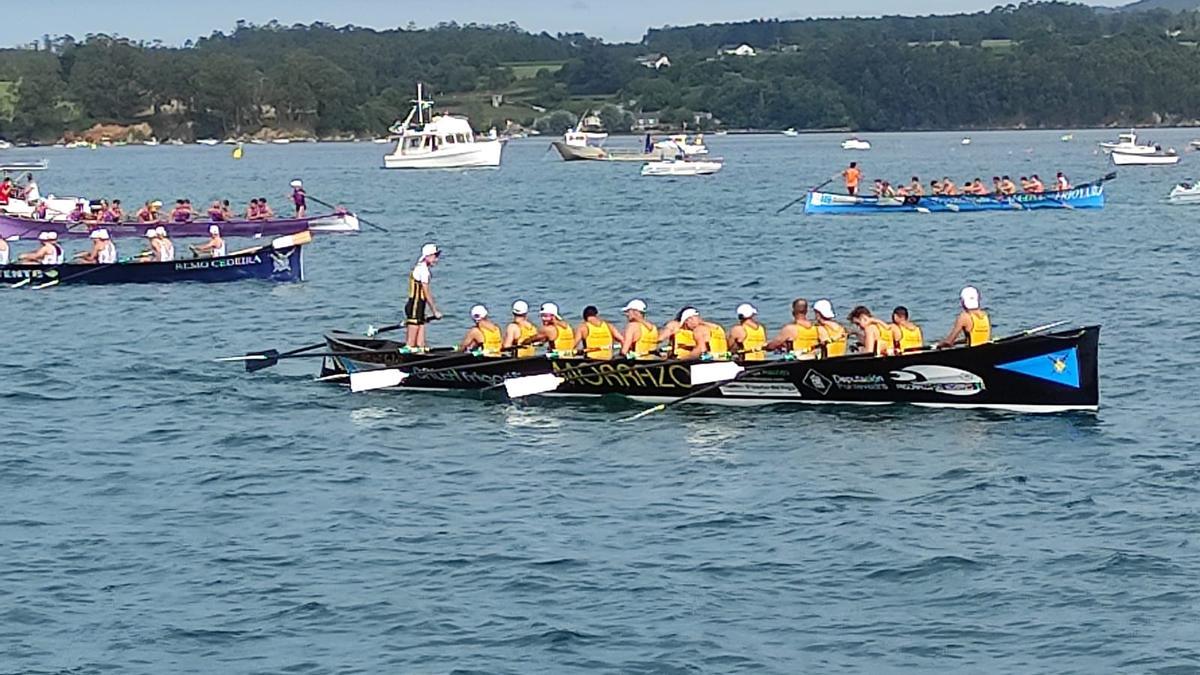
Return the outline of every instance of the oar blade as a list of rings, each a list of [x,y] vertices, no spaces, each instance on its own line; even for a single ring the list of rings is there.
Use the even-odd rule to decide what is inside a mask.
[[[279,360],[279,355],[278,351],[274,349],[252,354],[247,354],[247,357],[262,357],[260,358],[252,358],[245,361],[246,372],[251,373],[259,371],[277,365]]]
[[[271,242],[271,246],[276,249],[280,249],[287,248],[309,243],[312,241],[312,235],[310,231],[306,230],[301,232],[276,238]]]
[[[655,413],[659,412],[666,409],[667,404],[659,404],[631,416],[622,419],[621,422],[633,422]]]
[[[742,366],[730,361],[712,362],[698,364],[691,366],[690,371],[691,385],[694,387],[702,385],[731,380],[739,376],[745,370]]]
[[[350,374],[351,391],[356,393],[398,386],[408,377],[408,373],[395,369],[376,369],[372,370],[355,372]]]
[[[539,375],[511,378],[504,380],[504,386],[509,398],[515,399],[537,394],[546,393],[556,390],[566,380],[554,374],[548,373]]]

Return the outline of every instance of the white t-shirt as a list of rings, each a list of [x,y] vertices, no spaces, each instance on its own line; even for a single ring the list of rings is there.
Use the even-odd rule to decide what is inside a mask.
[[[412,276],[413,280],[419,283],[429,283],[431,280],[431,271],[426,262],[423,259],[417,263],[412,272]]]

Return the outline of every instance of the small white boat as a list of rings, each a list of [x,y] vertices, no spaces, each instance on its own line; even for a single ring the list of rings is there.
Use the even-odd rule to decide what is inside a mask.
[[[156,137],[152,137],[152,138],[142,141],[142,145],[150,147],[155,147],[160,144]]]
[[[201,145],[208,146],[212,147],[220,144],[220,140],[209,138],[204,139],[199,139],[195,142]]]
[[[1114,150],[1110,155],[1114,165],[1121,166],[1175,165],[1180,161],[1181,157],[1173,149],[1166,152],[1158,152],[1154,154],[1128,154]]]
[[[1200,203],[1200,183],[1194,182],[1182,182],[1173,187],[1168,197],[1169,202],[1177,204],[1187,204]]]
[[[383,158],[385,169],[456,169],[463,168],[496,167],[500,165],[504,143],[497,138],[479,138],[473,131],[467,118],[446,114],[432,114],[433,101],[424,100],[422,85],[418,83],[414,106],[404,121],[389,130],[399,137],[394,151]]]
[[[1060,136],[1060,142],[1070,142],[1074,140],[1074,135],[1070,133]]]
[[[0,150],[9,149],[13,147],[12,143],[2,139],[0,139]]]
[[[165,144],[172,146],[182,146],[185,144],[183,140],[179,139],[168,139]]]
[[[723,166],[723,162],[718,160],[664,160],[648,162],[641,169],[641,176],[666,176],[670,177],[681,176],[691,176],[710,175],[720,171]]]
[[[870,142],[856,137],[849,138],[841,143],[841,148],[844,150],[870,150],[871,146]]]
[[[372,140],[372,143],[377,144],[385,144],[389,143],[389,139],[385,137],[377,138]]]
[[[799,132],[794,129],[789,127],[781,132],[784,136],[794,137],[799,136]]]
[[[707,155],[709,151],[704,143],[703,134],[697,134],[689,140],[687,134],[678,134],[655,142],[653,146],[654,151],[672,155],[681,154],[688,157],[703,155]]]
[[[1107,153],[1119,152],[1126,155],[1151,155],[1159,152],[1159,148],[1152,144],[1150,145],[1138,144],[1136,133],[1131,128],[1130,132],[1120,134],[1117,142],[1103,142],[1099,144],[1102,150]]]
[[[971,144],[973,140],[969,137],[965,137],[960,140],[960,145],[966,146]]]
[[[291,139],[285,138],[276,138],[271,141],[272,144],[286,145],[291,143]]]

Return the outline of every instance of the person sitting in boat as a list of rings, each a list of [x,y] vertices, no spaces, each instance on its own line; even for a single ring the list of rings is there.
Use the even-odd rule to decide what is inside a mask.
[[[251,200],[246,211],[245,219],[249,221],[255,221],[260,220],[260,216],[261,208],[260,210],[259,200],[255,198]]]
[[[134,259],[138,262],[156,262],[160,260],[160,242],[157,233],[156,228],[151,227],[146,230],[145,235],[148,248],[140,252]]]
[[[1025,176],[1020,176],[1019,181],[1022,192],[1026,193],[1030,192],[1030,186],[1031,184],[1029,178]]]
[[[1007,196],[1012,196],[1017,194],[1017,188],[1015,184],[1008,175],[1004,175],[1000,180],[999,189],[1000,194]]]
[[[117,262],[117,255],[116,248],[109,235],[107,229],[99,228],[89,234],[92,244],[92,249],[82,253],[77,256],[79,262],[86,264],[112,264]]]
[[[488,318],[488,311],[484,305],[475,305],[470,311],[471,318],[475,323],[467,332],[457,349],[462,352],[467,352],[478,349],[483,356],[493,357],[498,356],[502,353],[503,338],[501,329]]]
[[[852,161],[846,169],[841,174],[844,180],[845,186],[848,194],[852,196],[857,196],[859,183],[861,179],[861,170],[858,168],[857,163]]]
[[[536,350],[531,341],[538,335],[538,328],[528,320],[529,306],[525,301],[518,300],[513,303],[511,310],[514,319],[505,329],[502,350],[514,350],[514,356],[520,358],[531,357],[536,354]]]
[[[227,199],[221,201],[221,208],[222,220],[226,222],[231,221],[235,219],[235,215],[231,208],[230,201]]]
[[[912,176],[908,187],[907,194],[920,197],[925,195],[925,190],[918,176]]]
[[[25,182],[19,193],[21,198],[28,202],[34,202],[41,200],[39,187],[32,173],[27,173]]]
[[[431,289],[431,268],[439,262],[441,250],[435,243],[427,243],[422,247],[420,256],[409,277],[407,302],[405,306],[406,346],[413,349],[422,349],[426,347],[425,331],[428,320],[442,319],[442,314],[437,308]]]
[[[145,223],[157,222],[159,219],[159,211],[163,202],[155,200],[156,201],[148,201],[137,211],[135,216],[138,222]]]
[[[598,308],[593,305],[588,305],[582,312],[582,322],[575,330],[575,342],[577,347],[582,349],[585,357],[598,360],[609,360],[613,358],[614,351],[613,347],[619,333],[611,324],[599,316]]]
[[[1067,191],[1071,189],[1071,184],[1062,171],[1057,172],[1056,181],[1056,191],[1061,192]]]
[[[198,246],[191,246],[192,251],[199,256],[220,257],[226,255],[226,245],[220,233],[220,227],[214,224],[209,226],[208,230],[209,234],[209,241]]]
[[[89,211],[86,200],[80,199],[76,201],[76,202],[73,210],[67,216],[68,221],[75,223],[80,223],[86,220],[89,214]]]
[[[161,225],[155,228],[155,232],[158,240],[158,262],[170,262],[175,260],[175,249],[171,241],[165,228]]]
[[[941,194],[945,196],[956,196],[960,193],[958,187],[947,177],[943,177],[941,184]]]
[[[297,219],[306,217],[306,194],[301,180],[297,179],[290,182],[292,189],[292,199],[295,210],[295,216]]]
[[[619,336],[620,348],[619,353],[629,359],[653,359],[658,357],[654,354],[658,350],[659,334],[657,327],[646,319],[647,305],[642,299],[632,299],[621,309],[627,320],[627,324],[623,333]]]
[[[831,302],[827,299],[820,299],[814,305],[814,310],[817,321],[818,342],[826,358],[845,355],[847,350],[848,334],[845,328],[835,321],[836,317]]]
[[[40,243],[38,248],[33,251],[18,255],[17,264],[23,264],[56,265],[62,263],[63,253],[61,246],[57,242],[57,235],[53,230],[39,233],[38,239]]]
[[[34,219],[41,220],[47,220],[48,216],[48,204],[44,201],[40,201],[34,208],[32,216]]]
[[[665,323],[659,331],[659,342],[667,342],[669,358],[678,359],[691,352],[695,346],[695,338],[692,330],[683,327],[681,319],[684,312],[689,307],[684,307],[677,313],[673,319]]]
[[[923,333],[919,326],[910,321],[908,309],[902,305],[893,309],[891,329],[893,341],[899,353],[920,350],[924,345]]]
[[[995,195],[1000,195],[1002,194],[1000,178],[999,176],[993,176],[992,181],[992,188],[990,194]]]
[[[776,337],[769,341],[765,347],[766,351],[774,351],[785,350],[793,357],[800,357],[811,358],[819,344],[818,327],[808,320],[808,301],[803,298],[796,298],[792,303],[791,307],[793,322],[782,327]]]
[[[224,222],[225,220],[223,208],[219,200],[213,202],[207,210],[207,217],[210,222]]]
[[[121,202],[119,199],[114,199],[111,204],[108,210],[108,214],[109,218],[105,222],[118,223],[123,222],[125,216]]]
[[[895,347],[893,333],[890,325],[872,316],[868,308],[860,305],[854,308],[850,313],[848,317],[851,323],[857,326],[862,332],[863,337],[860,348],[859,353],[873,354],[877,356],[889,356],[894,353]]]
[[[979,176],[974,179],[972,190],[971,190],[970,194],[978,196],[987,196],[989,193],[982,180]]]
[[[883,192],[883,188],[884,182],[880,179],[875,179],[873,183],[872,190],[872,195],[876,197],[882,196]]]
[[[948,335],[938,343],[938,347],[952,347],[961,339],[966,341],[969,346],[978,346],[991,340],[990,319],[986,311],[981,309],[979,290],[972,286],[965,286],[960,293],[960,301],[961,311]]]
[[[269,205],[268,205],[266,197],[259,197],[259,220],[270,220],[275,218],[275,214]]]
[[[537,335],[530,339],[529,344],[546,344],[547,354],[553,356],[567,356],[575,354],[575,334],[568,322],[561,318],[557,304],[549,302],[541,304],[539,313],[541,324]]]
[[[939,180],[935,179],[930,181],[929,195],[942,195],[943,191],[942,185]]]
[[[888,181],[884,181],[881,192],[881,196],[887,198],[894,198],[898,196],[898,192]]]
[[[762,361],[766,359],[766,352],[765,347],[767,343],[766,329],[757,319],[758,311],[754,306],[748,303],[742,303],[736,309],[738,323],[732,327],[728,333],[728,340],[733,353],[745,361]]]
[[[1041,194],[1045,192],[1045,187],[1039,176],[1036,174],[1031,174],[1029,182],[1029,189],[1026,191],[1032,194]]]
[[[705,321],[697,309],[690,306],[684,308],[680,314],[679,330],[690,331],[694,344],[693,348],[675,357],[683,360],[723,360],[729,358],[729,346],[725,331],[720,325]]]

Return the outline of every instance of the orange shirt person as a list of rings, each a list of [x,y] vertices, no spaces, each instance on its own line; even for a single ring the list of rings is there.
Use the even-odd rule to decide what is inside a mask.
[[[846,188],[848,194],[852,196],[856,196],[861,176],[861,171],[857,166],[857,162],[851,162],[848,168],[842,172]]]

